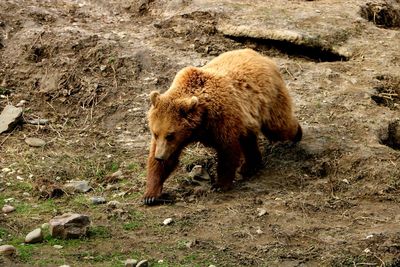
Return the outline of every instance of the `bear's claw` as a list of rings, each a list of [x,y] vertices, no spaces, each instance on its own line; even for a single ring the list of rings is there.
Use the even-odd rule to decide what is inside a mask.
[[[149,206],[165,204],[172,203],[173,201],[174,200],[170,199],[168,195],[164,194],[159,198],[153,197],[145,197],[143,200],[144,205],[148,205]]]

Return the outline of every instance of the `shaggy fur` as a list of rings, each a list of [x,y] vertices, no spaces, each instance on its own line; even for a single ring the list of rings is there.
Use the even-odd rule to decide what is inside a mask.
[[[249,175],[260,166],[261,156],[256,138],[261,132],[272,142],[290,140],[296,142],[300,141],[302,136],[301,128],[292,111],[292,101],[289,95],[284,82],[275,64],[268,58],[261,55],[250,49],[244,49],[229,52],[222,54],[201,68],[189,67],[182,69],[176,76],[170,88],[163,94],[152,92],[150,96],[152,105],[148,116],[150,129],[153,135],[148,161],[147,180],[147,188],[144,196],[146,205],[154,203],[161,195],[164,182],[176,167],[182,150],[190,143],[198,141],[217,150],[218,162],[216,187],[226,190],[231,188],[236,171],[240,164],[242,155],[246,159],[240,171],[245,175]]]

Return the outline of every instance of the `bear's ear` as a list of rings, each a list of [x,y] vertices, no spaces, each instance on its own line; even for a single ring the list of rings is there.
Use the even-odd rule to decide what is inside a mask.
[[[150,100],[153,106],[156,106],[159,101],[160,95],[159,91],[152,91],[150,94]]]
[[[190,97],[186,98],[181,101],[181,111],[185,114],[186,114],[195,109],[197,106],[199,102],[198,98],[195,96]]]

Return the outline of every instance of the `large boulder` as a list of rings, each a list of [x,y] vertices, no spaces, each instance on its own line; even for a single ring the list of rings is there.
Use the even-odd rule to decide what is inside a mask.
[[[90,218],[86,215],[77,214],[73,213],[68,213],[58,216],[57,216],[50,220],[49,225],[50,223],[50,233],[52,237],[66,239],[79,238],[86,235],[91,222],[90,223]]]

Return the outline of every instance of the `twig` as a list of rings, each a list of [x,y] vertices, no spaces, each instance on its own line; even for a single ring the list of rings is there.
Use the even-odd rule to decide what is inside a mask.
[[[13,133],[15,129],[13,129],[4,139],[0,144],[0,148],[2,146],[9,137],[12,133],[13,135]]]

